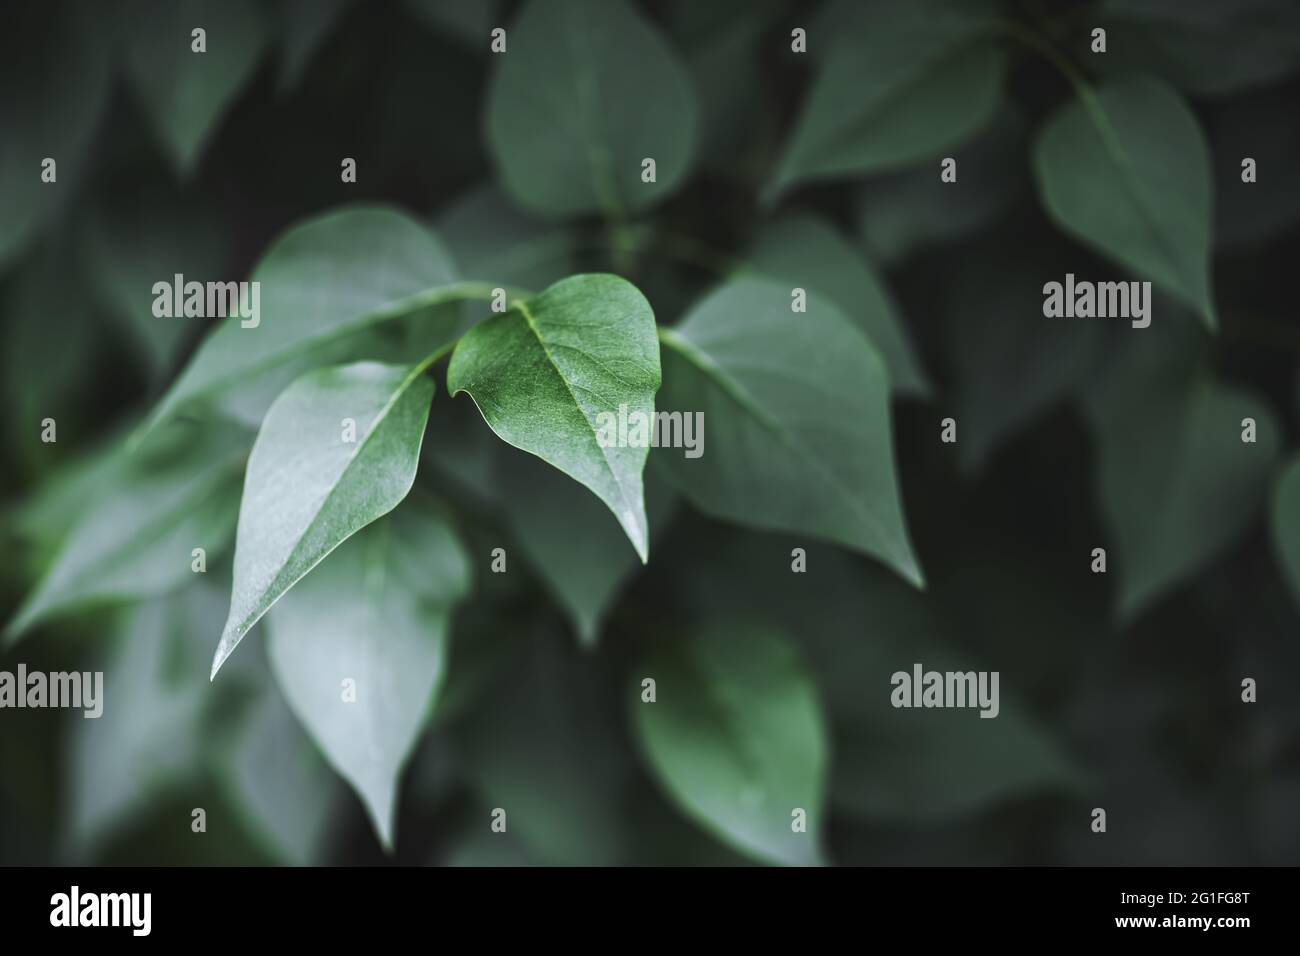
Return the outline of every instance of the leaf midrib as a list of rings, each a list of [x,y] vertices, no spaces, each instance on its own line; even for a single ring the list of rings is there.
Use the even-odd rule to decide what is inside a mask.
[[[828,470],[821,460],[800,442],[778,421],[767,414],[752,395],[722,368],[708,353],[673,329],[660,329],[661,340],[674,348],[704,374],[715,379],[723,392],[774,434],[776,438],[807,461],[841,497],[880,537],[881,541],[889,541],[894,537],[873,514],[863,509],[833,472]],[[904,566],[914,566],[915,562],[910,554],[899,554],[892,545],[889,549],[889,557]]]
[[[526,303],[521,301],[515,305],[525,319],[528,326],[556,375],[561,381],[591,434],[592,439],[601,453],[601,459],[618,489],[621,502],[625,510],[629,507],[626,490],[615,470],[609,456],[608,451],[600,442],[596,431],[586,414],[572,387],[558,365],[547,344],[535,319]]]
[[[391,410],[409,387],[427,368],[422,363],[412,367],[378,412],[364,438],[359,443],[311,519],[294,541],[288,553],[289,557],[284,566],[286,568],[308,534],[318,526],[322,515],[337,493],[339,488],[369,445],[371,440],[383,427]],[[279,591],[276,597],[259,610],[249,613],[237,627],[235,633],[240,640],[277,601],[340,545],[349,538],[349,534],[329,548],[299,574],[287,576],[292,578]],[[275,591],[286,576],[283,570],[260,595],[257,603],[261,604],[267,594]],[[415,450],[415,456],[417,460],[424,435],[421,431]]]

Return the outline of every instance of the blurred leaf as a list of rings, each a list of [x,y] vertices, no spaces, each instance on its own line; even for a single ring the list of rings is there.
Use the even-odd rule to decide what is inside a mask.
[[[898,314],[898,307],[881,278],[859,252],[828,222],[812,215],[785,216],[761,230],[749,260],[758,271],[768,276],[820,294],[836,305],[865,333],[885,361],[891,385],[899,394],[924,396],[931,390],[925,374],[914,354]]]
[[[190,588],[174,597],[133,607],[117,621],[102,669],[101,716],[87,719],[75,710],[66,754],[72,800],[68,812],[68,845],[78,856],[93,851],[109,834],[147,810],[150,800],[198,775],[203,754],[201,721],[207,689],[194,619],[211,607],[212,588]]]
[[[667,20],[684,53],[699,101],[699,163],[732,179],[739,174],[759,176],[764,154],[752,145],[775,135],[778,119],[774,111],[764,108],[764,34],[782,12],[782,0],[716,0],[703,4],[693,0],[676,0],[668,5]]]
[[[540,290],[576,270],[570,268],[576,240],[569,230],[534,221],[511,205],[495,186],[488,185],[476,188],[456,198],[437,215],[435,222],[438,232],[444,237],[461,275],[468,277],[534,291]]]
[[[1220,96],[1273,82],[1300,68],[1300,8],[1291,0],[1235,0],[1231,4],[1212,0],[1106,0],[1098,12],[1097,21],[1109,30],[1106,56],[1097,57],[1099,68],[1108,73],[1153,72],[1192,94]]]
[[[1293,596],[1300,604],[1300,458],[1293,457],[1281,471],[1273,488],[1271,526],[1273,540],[1284,576]]]
[[[292,89],[298,85],[319,48],[337,26],[352,0],[282,0],[280,32],[283,42],[283,48],[279,74],[279,86],[282,91]]]
[[[829,742],[815,686],[792,648],[770,628],[734,625],[705,627],[681,642],[657,646],[638,672],[655,679],[657,700],[649,704],[637,698],[632,705],[640,741],[660,782],[686,813],[734,847],[763,861],[804,866],[823,862],[820,845]],[[807,832],[794,832],[794,809],[805,811]]]
[[[898,167],[940,155],[940,151],[962,142],[992,117],[1000,99],[1006,58],[993,33],[996,6],[982,0],[913,0],[907,3],[859,3],[854,0],[840,0],[829,7],[809,36],[813,45],[820,39],[828,48],[768,190],[772,199],[805,180],[847,176]]]
[[[62,245],[41,243],[0,294],[0,312],[5,318],[3,351],[0,355],[0,385],[7,436],[16,463],[39,475],[58,461],[63,448],[75,447],[100,428],[98,413],[87,399],[97,391],[96,360],[105,343],[96,303],[69,250]],[[42,442],[43,420],[55,419],[57,443]]]
[[[152,414],[154,424],[196,399],[253,382],[279,391],[325,353],[342,362],[347,356],[337,353],[357,347],[349,338],[380,323],[406,318],[442,303],[486,292],[475,284],[455,283],[455,270],[443,245],[430,230],[397,210],[381,206],[353,205],[313,217],[289,229],[270,248],[253,271],[252,281],[261,283],[260,324],[243,328],[239,315],[222,319]],[[448,335],[460,318],[455,311],[445,313]]]
[[[620,808],[627,788],[637,783],[626,743],[617,731],[617,688],[597,669],[594,656],[573,650],[571,643],[535,628],[525,649],[493,694],[482,702],[460,730],[472,776],[492,807],[506,810],[506,834],[514,834],[545,863],[552,865],[613,865],[625,862],[628,837]],[[488,831],[492,818],[485,813],[480,825]]]
[[[539,457],[590,489],[612,510],[644,563],[649,545],[641,478],[649,447],[601,447],[602,415],[619,417],[625,404],[628,417],[639,412],[653,422],[654,396],[660,385],[659,351],[652,308],[635,286],[613,275],[581,275],[565,279],[504,314],[494,314],[466,333],[458,342],[447,370],[447,387],[453,396],[467,391],[494,432],[505,442]]]
[[[190,442],[172,443],[157,457],[143,455],[113,466],[103,477],[110,479],[96,490],[102,497],[73,524],[46,574],[13,617],[3,635],[9,645],[47,617],[93,603],[156,596],[192,579],[192,549],[203,547],[211,560],[227,546],[234,521],[244,446],[242,434],[215,429]]]
[[[533,568],[565,611],[584,646],[596,645],[607,610],[641,566],[617,522],[610,519],[609,511],[572,481],[533,457],[508,450],[498,463],[502,491],[494,505],[501,509]],[[647,508],[649,529],[656,532],[664,525],[673,506],[671,491],[648,478]]]
[[[794,637],[815,678],[832,732],[831,801],[836,808],[870,820],[935,824],[1026,793],[1073,784],[1078,775],[1054,741],[1017,703],[1017,664],[1008,660],[1003,666],[998,718],[982,719],[970,709],[896,709],[891,705],[892,675],[920,661],[926,669],[969,671],[980,666],[955,640],[965,630],[943,621],[930,596],[909,587],[887,572],[830,548],[808,549],[806,573],[790,573],[791,540],[738,533],[730,538],[709,537],[706,547],[688,545],[691,558],[680,572],[697,616],[726,619],[755,614]],[[959,771],[962,787],[951,785]]]
[[[367,527],[342,545],[270,611],[268,653],[276,679],[288,702],[329,761],[360,795],[385,848],[393,848],[398,782],[444,678],[450,609],[469,590],[469,560],[447,520],[418,496],[398,512]],[[342,690],[346,680],[353,680],[354,700],[345,703]]]
[[[191,173],[204,146],[238,93],[248,83],[270,39],[262,8],[249,0],[147,0],[138,5],[128,36],[127,72],[142,103],[177,170],[183,175]],[[206,52],[193,52],[192,30],[199,28],[206,30]]]
[[[5,4],[0,11],[0,167],[0,264],[4,266],[59,208],[67,206],[76,186],[96,161],[87,151],[91,135],[107,101],[111,85],[111,30],[105,31],[102,10],[97,4],[50,1],[42,4]],[[42,182],[42,162],[47,158],[55,159],[57,178],[53,183]]]
[[[1175,356],[1176,344],[1151,336],[1148,328],[1138,337],[1143,340],[1122,364],[1112,364],[1114,382],[1091,392],[1085,405],[1098,445],[1097,488],[1120,558],[1119,615],[1129,621],[1181,580],[1197,572],[1244,531],[1263,500],[1280,445],[1279,426],[1270,409],[1248,393],[1210,380],[1192,360]],[[1256,443],[1242,442],[1243,419],[1250,417],[1256,422]]]
[[[863,182],[858,191],[857,222],[868,253],[889,266],[898,263],[920,247],[962,239],[992,224],[1016,198],[1025,178],[1023,121],[1014,109],[1003,108],[988,128],[954,151],[958,164],[958,182],[944,183],[934,167],[920,167],[873,176]]]
[[[168,372],[193,320],[181,317],[159,318],[153,314],[153,285],[160,280],[171,283],[176,274],[203,281],[223,279],[221,271],[228,260],[229,238],[219,212],[203,201],[182,197],[165,190],[142,190],[137,187],[127,192],[114,192],[82,219],[81,251],[97,295],[123,326],[154,378]]]
[[[406,6],[416,17],[436,31],[456,39],[475,51],[486,55],[490,49],[490,33],[493,28],[506,25],[498,21],[501,10],[500,0],[405,0]]]
[[[1034,150],[1034,164],[1040,195],[1051,216],[1065,231],[1168,290],[1197,310],[1211,329],[1218,325],[1212,298],[1209,262],[1212,198],[1208,147],[1195,117],[1173,88],[1149,77],[1134,77],[1112,82],[1085,100],[1071,99],[1042,128]]]
[[[947,340],[955,372],[951,396],[961,435],[956,450],[965,470],[980,471],[998,446],[1083,385],[1102,357],[1109,329],[1102,319],[1046,319],[1042,314],[1042,277],[1064,274],[1035,253],[980,256],[958,274],[952,285]]]
[[[702,412],[710,435],[701,458],[656,455],[656,463],[685,498],[707,513],[763,529],[798,531],[879,557],[915,585],[923,582],[904,523],[894,471],[886,370],[875,348],[832,303],[809,293],[806,314],[791,314],[790,288],[765,280],[742,278],[729,282],[700,302],[675,329],[663,331],[665,375],[661,406],[686,413]]]
[[[285,864],[295,866],[319,865],[335,827],[331,825],[339,803],[339,784],[299,726],[285,702],[268,682],[250,705],[225,760],[222,778],[225,788],[259,842]]]
[[[251,451],[239,514],[230,613],[211,667],[213,676],[251,628],[275,602],[351,535],[394,508],[408,493],[413,483],[435,383],[419,368],[365,362],[316,370],[296,380],[272,405]]]
[[[664,37],[626,0],[530,0],[508,32],[508,52],[500,57],[489,87],[486,124],[489,146],[504,186],[521,205],[541,215],[558,218],[597,212],[613,215],[644,209],[669,195],[683,181],[695,150],[696,107],[689,74]],[[656,182],[642,183],[642,159],[656,161]]]

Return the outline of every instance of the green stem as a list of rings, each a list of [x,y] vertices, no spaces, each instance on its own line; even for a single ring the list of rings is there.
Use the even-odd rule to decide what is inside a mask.
[[[1067,79],[1097,128],[1108,150],[1122,163],[1124,155],[1116,134],[1091,84],[1078,67],[1047,40],[1036,32],[1015,21],[1009,20],[997,20],[994,25],[1011,38],[1044,57]]]

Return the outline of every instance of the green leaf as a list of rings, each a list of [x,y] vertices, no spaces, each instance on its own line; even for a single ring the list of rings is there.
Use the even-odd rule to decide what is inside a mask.
[[[914,354],[898,315],[898,307],[879,276],[868,262],[825,220],[809,215],[795,215],[785,217],[762,229],[750,257],[751,265],[765,275],[820,294],[840,308],[867,336],[880,352],[886,364],[893,387],[901,394],[926,395],[930,389],[926,376]]]
[[[477,52],[487,56],[490,50],[491,30],[497,26],[504,26],[499,22],[500,0],[405,0],[405,4],[412,14],[437,32],[451,37]]]
[[[107,479],[96,491],[100,499],[82,513],[65,537],[47,572],[4,630],[5,643],[12,643],[50,616],[94,604],[160,595],[193,578],[193,548],[204,548],[209,562],[228,544],[236,513],[244,438],[242,433],[215,429],[190,442],[163,435],[163,450],[117,462],[101,476]]]
[[[1040,131],[1033,155],[1039,193],[1053,219],[1067,232],[1171,292],[1198,311],[1212,330],[1217,324],[1211,291],[1210,256],[1212,193],[1208,147],[1193,112],[1170,86],[1148,77],[1131,77],[1108,84],[1085,100],[1073,99],[1059,109]]]
[[[1272,499],[1272,535],[1283,573],[1293,597],[1300,603],[1300,457],[1293,457],[1285,466],[1275,484]]]
[[[254,697],[236,728],[231,747],[224,757],[220,778],[235,807],[257,842],[284,864],[295,866],[320,865],[330,840],[338,831],[337,817],[342,788],[296,722],[293,714],[268,681],[255,689]]]
[[[626,405],[626,414],[654,415],[654,396],[660,385],[659,350],[652,307],[629,282],[611,275],[579,275],[558,282],[539,295],[487,319],[463,335],[452,354],[446,381],[452,396],[467,391],[494,432],[506,442],[538,456],[589,488],[612,510],[644,563],[649,545],[641,477],[649,447],[601,447],[602,427]]]
[[[539,222],[523,214],[493,185],[474,189],[458,197],[437,215],[435,225],[440,235],[444,236],[461,274],[467,277],[512,285],[522,289],[539,290],[578,270],[571,268],[577,239],[570,230]]]
[[[243,637],[278,599],[348,537],[395,507],[411,490],[435,384],[420,368],[363,362],[316,370],[297,379],[271,406],[250,454],[238,522],[230,613],[211,667],[213,677]]]
[[[576,651],[571,642],[534,623],[526,643],[492,693],[458,726],[471,779],[493,807],[507,812],[507,832],[515,834],[546,864],[607,866],[627,863],[630,838],[623,806],[629,790],[641,783],[621,729],[617,682],[599,668],[596,655]],[[485,829],[492,819],[486,813],[481,822]]]
[[[241,89],[249,82],[270,38],[260,6],[247,0],[151,0],[140,5],[128,34],[127,72],[137,94],[179,173],[189,174],[218,123]],[[193,52],[192,29],[206,30],[206,52]]]
[[[1129,621],[1184,578],[1199,571],[1245,531],[1264,498],[1280,444],[1278,425],[1270,409],[1248,393],[1216,383],[1190,369],[1170,366],[1166,348],[1157,356],[1137,355],[1118,383],[1094,394],[1086,406],[1098,445],[1097,478],[1100,500],[1120,556],[1119,615]],[[1243,442],[1243,419],[1256,422],[1256,442]],[[1163,343],[1153,340],[1141,350],[1152,354]]]
[[[999,717],[985,720],[969,709],[898,710],[890,705],[891,675],[920,661],[927,670],[970,670],[982,667],[962,648],[951,625],[937,614],[933,596],[912,589],[880,567],[864,566],[860,559],[831,548],[807,548],[807,572],[790,574],[790,552],[799,540],[735,532],[686,542],[678,579],[695,618],[732,620],[756,614],[794,638],[815,679],[830,724],[833,747],[829,798],[836,809],[873,821],[937,823],[1028,793],[1070,787],[1079,776],[1053,738],[1016,700],[1022,677],[1009,661],[1002,668]],[[952,786],[954,767],[962,767],[962,787]],[[664,683],[657,684],[662,702]]]
[[[130,609],[114,625],[107,656],[102,662],[102,716],[92,719],[76,719],[67,746],[72,799],[69,815],[71,848],[79,855],[95,848],[113,831],[136,819],[160,793],[198,777],[203,752],[202,719],[206,700],[201,651],[193,637],[197,632],[194,619],[211,607],[211,588],[187,590],[162,601],[144,603]]]
[[[428,718],[445,673],[451,607],[469,590],[469,560],[447,520],[417,497],[401,510],[354,535],[270,611],[268,653],[277,682],[295,713],[329,760],[362,799],[384,847],[392,848],[399,778]],[[344,704],[341,691],[346,680],[354,681],[355,700]]]
[[[796,865],[819,864],[829,743],[816,689],[794,650],[777,632],[734,625],[706,627],[683,641],[660,645],[637,671],[656,680],[656,703],[644,703],[638,694],[632,705],[636,730],[654,772],[671,797],[692,818],[733,847],[764,861]],[[807,832],[793,831],[793,810],[805,811]]]
[[[281,91],[292,89],[298,85],[319,48],[334,30],[352,0],[286,0],[280,10],[280,30],[283,46],[278,83]]]
[[[4,28],[0,32],[0,187],[0,266],[4,266],[73,195],[77,182],[90,172],[97,159],[86,149],[111,91],[111,37],[106,43],[104,12],[89,5],[55,1],[39,5],[11,5],[5,9]],[[47,158],[55,159],[57,179],[51,183],[42,182],[43,161]]]
[[[490,81],[487,104],[487,138],[498,172],[507,191],[525,208],[553,219],[597,212],[613,215],[647,208],[673,192],[684,179],[693,156],[696,133],[696,106],[689,74],[662,34],[625,0],[531,0],[508,32],[508,52],[496,58],[497,68]],[[642,183],[642,161],[648,157],[656,161],[656,182]]]
[[[1024,123],[1016,110],[1004,107],[985,130],[955,151],[960,173],[957,183],[943,183],[933,167],[918,167],[869,177],[858,190],[857,225],[870,256],[887,265],[897,265],[918,249],[964,238],[985,228],[1002,216],[1022,191],[1028,176],[1024,155],[1026,151]]]
[[[659,454],[654,460],[682,495],[706,513],[754,527],[803,533],[877,556],[919,587],[923,580],[905,528],[894,470],[886,370],[875,348],[832,303],[809,293],[806,313],[792,313],[790,287],[751,277],[730,281],[700,302],[676,328],[662,332],[666,370],[660,406],[672,411],[702,412],[708,428],[703,455],[695,459]]]
[[[810,44],[824,43],[828,48],[768,191],[769,200],[805,180],[849,176],[898,167],[940,155],[940,151],[962,142],[993,116],[999,103],[1006,58],[993,33],[996,8],[992,3],[949,0],[912,0],[906,3],[863,4],[848,0],[832,6],[823,16],[822,26],[810,31]]]
[[[1124,334],[1101,320],[1048,320],[1042,314],[1042,283],[1044,275],[1064,275],[1066,269],[1057,267],[1057,259],[1017,250],[980,255],[958,274],[952,286],[947,341],[955,374],[951,394],[961,434],[956,451],[963,468],[975,473],[984,467],[996,447],[1084,385],[1102,357],[1108,334]]]
[[[160,403],[151,420],[156,423],[197,399],[257,382],[257,389],[273,388],[274,394],[315,364],[344,360],[356,337],[382,322],[397,320],[470,295],[488,295],[480,284],[456,284],[455,270],[442,243],[431,231],[406,215],[388,207],[359,205],[328,212],[292,227],[272,245],[254,270],[250,281],[260,282],[260,323],[244,328],[238,315],[222,320]]]
[[[157,317],[152,313],[154,283],[180,274],[201,281],[221,278],[229,249],[229,237],[219,210],[199,199],[180,196],[168,189],[144,190],[138,187],[109,194],[83,221],[80,250],[97,293],[129,335],[154,378],[173,371],[178,349],[193,327],[194,319]]]
[[[1095,59],[1099,70],[1114,75],[1133,72],[1154,73],[1194,95],[1221,96],[1275,82],[1300,69],[1300,51],[1295,40],[1300,34],[1300,9],[1290,0],[1238,0],[1232,3],[1198,0],[1107,0],[1097,12],[1098,25],[1108,28],[1108,53]]]
[[[566,477],[531,456],[509,451],[497,464],[502,493],[496,502],[533,568],[568,615],[583,646],[593,647],[599,639],[606,611],[641,566],[626,537],[606,508]],[[670,490],[661,485],[646,496],[649,527],[657,532],[667,520],[673,504]]]

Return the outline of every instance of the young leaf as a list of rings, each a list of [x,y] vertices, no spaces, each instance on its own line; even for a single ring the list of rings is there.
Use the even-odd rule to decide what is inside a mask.
[[[403,509],[355,534],[270,611],[268,652],[276,680],[295,713],[331,763],[359,794],[385,847],[393,847],[397,791],[401,773],[427,719],[444,676],[451,606],[469,590],[469,560],[447,520],[417,497]],[[348,680],[353,682],[354,699],[340,703]]]
[[[189,402],[256,378],[259,389],[270,372],[277,392],[305,370],[297,363],[316,356],[381,322],[400,319],[445,302],[488,293],[481,284],[456,284],[455,269],[442,243],[429,229],[397,210],[382,206],[356,205],[328,212],[292,227],[274,243],[253,271],[252,280],[260,284],[260,322],[245,328],[239,315],[225,319],[204,343],[154,412],[152,422],[159,422]]]
[[[128,459],[123,453],[103,474],[104,482],[96,491],[100,500],[81,514],[63,541],[46,574],[4,630],[5,643],[13,643],[36,624],[53,615],[95,603],[156,596],[193,578],[193,548],[203,548],[210,560],[223,551],[229,541],[238,505],[241,460],[245,446],[243,434],[219,429],[178,447],[170,435],[157,453]]]
[[[249,0],[153,0],[142,5],[129,32],[127,71],[138,96],[163,141],[174,164],[183,175],[189,173],[221,117],[241,88],[248,82],[268,42],[268,30],[260,7]],[[206,52],[194,51],[192,29],[204,28]]]
[[[1195,116],[1177,93],[1161,81],[1146,77],[1132,77],[1113,82],[1085,99],[1071,99],[1045,125],[1036,142],[1034,165],[1040,195],[1050,214],[1064,230],[1169,291],[1197,310],[1212,330],[1217,324],[1210,286],[1210,254],[1212,191],[1208,148]]]
[[[653,420],[654,396],[660,385],[659,351],[652,308],[636,287],[613,275],[579,275],[558,282],[539,295],[482,322],[461,337],[450,360],[446,385],[453,396],[467,391],[492,429],[505,442],[538,456],[589,488],[612,510],[644,563],[648,553],[648,535],[641,480],[649,446],[619,445],[607,424],[641,415]]]
[[[230,612],[211,667],[213,677],[243,637],[277,600],[349,536],[395,507],[407,495],[413,483],[434,386],[422,368],[364,362],[315,370],[296,380],[271,406],[250,454],[237,530]]]
[[[728,282],[697,305],[675,329],[664,331],[666,374],[661,406],[674,411],[703,411],[709,437],[703,456],[694,459],[658,454],[655,460],[683,496],[707,513],[759,528],[804,532],[879,557],[918,587],[923,581],[905,527],[894,473],[886,368],[874,347],[830,301],[808,294],[806,313],[792,315],[790,287],[751,277]]]
[[[531,0],[508,32],[508,52],[496,58],[497,69],[490,82],[487,105],[487,139],[505,189],[522,205],[539,214],[557,218],[599,212],[614,215],[645,208],[669,195],[683,180],[695,149],[696,105],[688,72],[660,32],[625,0]],[[643,159],[655,160],[655,182],[643,182]]]
[[[961,142],[987,122],[999,103],[1006,57],[992,33],[995,5],[967,0],[912,0],[906,3],[840,3],[829,8],[815,33],[829,47],[767,193],[771,199],[807,179],[845,176],[898,167],[939,155],[941,150]]]
[[[900,322],[898,308],[881,279],[867,261],[827,222],[810,214],[785,217],[762,229],[749,261],[762,274],[820,294],[835,304],[858,325],[880,352],[887,366],[891,383],[899,394],[924,395],[929,392],[930,386]]]
[[[667,792],[691,818],[735,848],[763,861],[796,865],[819,864],[829,744],[816,688],[792,647],[776,633],[760,628],[712,625],[679,642],[660,645],[637,672],[655,678],[657,700],[651,705],[636,697],[633,704],[634,724],[650,765]],[[793,810],[804,810],[807,832],[795,832]]]

